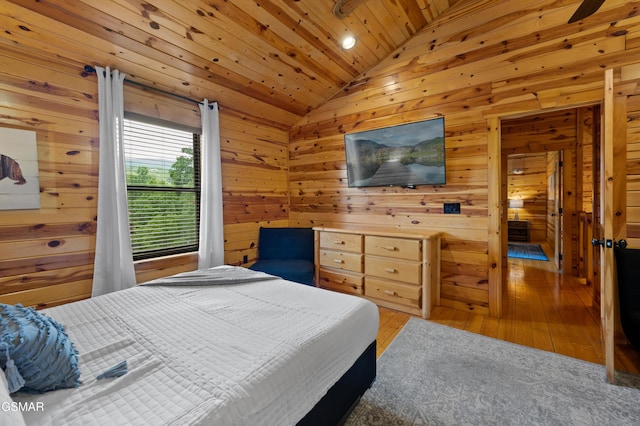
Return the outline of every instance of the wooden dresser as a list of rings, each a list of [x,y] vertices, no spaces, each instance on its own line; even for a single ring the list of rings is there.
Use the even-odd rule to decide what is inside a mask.
[[[440,233],[408,234],[410,233],[376,231],[357,228],[337,228],[315,227],[315,282],[318,287],[362,296],[379,305],[428,318],[433,307],[439,305],[440,289]]]

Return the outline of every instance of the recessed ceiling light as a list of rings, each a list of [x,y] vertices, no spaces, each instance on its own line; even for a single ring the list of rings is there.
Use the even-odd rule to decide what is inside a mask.
[[[348,35],[350,36],[345,37],[342,42],[342,48],[346,50],[353,48],[355,45],[357,40],[356,39],[354,36]]]

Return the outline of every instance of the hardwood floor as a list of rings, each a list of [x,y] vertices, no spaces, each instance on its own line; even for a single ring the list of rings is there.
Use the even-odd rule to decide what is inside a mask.
[[[432,321],[468,331],[535,348],[558,353],[591,362],[604,364],[604,356],[600,336],[600,311],[592,305],[592,288],[577,277],[557,273],[552,262],[517,259],[509,259],[508,280],[505,295],[503,316],[499,319],[443,307],[436,307],[432,313]],[[380,307],[380,327],[378,337],[378,357],[384,351],[409,319],[411,315]],[[640,374],[640,353],[628,344],[618,344],[616,348],[616,369]]]

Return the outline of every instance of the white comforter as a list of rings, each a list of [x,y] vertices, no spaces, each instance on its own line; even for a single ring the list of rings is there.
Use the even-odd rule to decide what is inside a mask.
[[[263,280],[228,283],[216,279],[216,285],[146,285],[71,304],[49,309],[44,312],[64,324],[79,353],[83,385],[77,389],[61,390],[40,395],[15,394],[13,400],[43,402],[44,411],[23,413],[27,425],[104,425],[181,425],[192,424],[215,425],[286,425],[298,422],[346,371],[377,335],[378,313],[376,306],[366,300],[278,279]],[[95,381],[96,375],[124,359],[128,360],[129,372],[122,377]],[[245,269],[230,267],[213,268],[216,275],[222,270],[245,274]]]

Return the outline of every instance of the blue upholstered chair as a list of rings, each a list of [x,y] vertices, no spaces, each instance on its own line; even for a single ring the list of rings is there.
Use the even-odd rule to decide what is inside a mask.
[[[269,228],[261,227],[259,232],[258,251],[258,260],[249,269],[265,272],[292,281],[308,285],[314,285],[314,231],[310,228]]]

